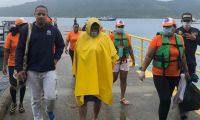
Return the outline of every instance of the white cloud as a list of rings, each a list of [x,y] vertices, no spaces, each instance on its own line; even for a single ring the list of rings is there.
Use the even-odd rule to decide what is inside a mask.
[[[16,5],[22,4],[27,2],[38,1],[36,0],[0,0],[0,7],[4,7]]]

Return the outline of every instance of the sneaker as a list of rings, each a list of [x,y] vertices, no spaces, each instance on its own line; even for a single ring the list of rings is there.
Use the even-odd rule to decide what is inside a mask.
[[[47,112],[48,118],[48,120],[55,120],[55,117],[54,112]]]
[[[16,103],[12,103],[10,109],[10,113],[11,115],[15,113],[17,106],[17,104]]]
[[[19,111],[20,113],[24,113],[25,111],[25,110],[23,106],[23,104],[19,104]]]

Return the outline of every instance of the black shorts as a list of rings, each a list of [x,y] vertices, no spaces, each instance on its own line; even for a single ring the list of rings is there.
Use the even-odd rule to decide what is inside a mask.
[[[100,104],[101,103],[101,99],[100,101],[96,96],[90,95],[86,95],[85,97],[84,95],[84,100],[86,103],[89,102],[95,102],[96,104]]]
[[[12,86],[17,87],[17,81],[13,76],[14,70],[14,66],[8,66],[9,76],[9,81],[11,85]],[[26,81],[27,80],[23,81],[21,81],[20,80],[19,85],[25,85]]]

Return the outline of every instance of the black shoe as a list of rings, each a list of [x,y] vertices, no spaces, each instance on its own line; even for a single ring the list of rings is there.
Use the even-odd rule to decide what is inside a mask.
[[[12,103],[10,109],[10,115],[14,114],[16,110],[17,106],[17,104],[16,103]]]
[[[181,120],[187,120],[188,116],[187,117],[186,113],[181,113]]]
[[[24,113],[25,111],[25,110],[23,106],[23,104],[19,104],[19,111],[20,113]]]

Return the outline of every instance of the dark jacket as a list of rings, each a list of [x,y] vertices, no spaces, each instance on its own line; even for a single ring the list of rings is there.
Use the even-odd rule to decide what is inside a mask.
[[[45,29],[38,28],[33,22],[32,34],[31,32],[30,40],[28,56],[28,60],[27,65],[28,65],[27,70],[30,70],[38,72],[44,72],[52,70],[55,70],[55,67],[54,60],[58,60],[60,59],[63,52],[64,46],[64,41],[60,32],[57,28],[51,25],[47,25],[43,28]],[[22,32],[21,32],[18,44],[16,51],[15,68],[18,72],[22,70],[23,62],[23,58],[25,50],[26,43],[28,30],[28,25],[27,25],[22,28]]]
[[[191,66],[196,66],[196,60],[195,53],[197,49],[197,45],[200,45],[200,31],[196,28],[190,27],[192,28],[188,31],[187,31],[182,27],[181,27],[177,29],[176,32],[177,33],[183,37],[184,38],[185,50],[186,57],[188,66],[189,68],[191,64]],[[196,40],[188,40],[185,35],[185,33],[194,34],[195,34],[196,38]]]

